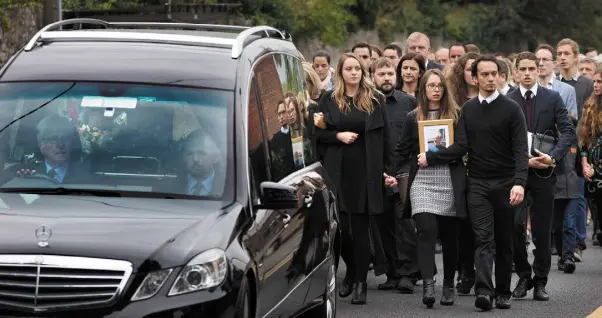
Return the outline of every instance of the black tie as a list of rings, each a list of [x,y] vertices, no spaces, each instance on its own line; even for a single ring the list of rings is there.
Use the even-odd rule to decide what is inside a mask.
[[[530,100],[532,97],[532,91],[528,90],[527,90],[525,94],[525,98],[526,100]]]

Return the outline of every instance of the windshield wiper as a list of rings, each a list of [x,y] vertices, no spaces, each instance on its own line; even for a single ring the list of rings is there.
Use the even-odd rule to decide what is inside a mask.
[[[126,197],[149,198],[178,199],[187,199],[200,200],[215,199],[215,196],[199,196],[175,193],[155,192],[137,191],[113,189],[103,189],[69,188],[62,187],[54,188],[36,188],[14,187],[10,188],[4,187],[0,187],[0,193],[21,193],[28,194],[51,195],[87,195],[101,197]]]

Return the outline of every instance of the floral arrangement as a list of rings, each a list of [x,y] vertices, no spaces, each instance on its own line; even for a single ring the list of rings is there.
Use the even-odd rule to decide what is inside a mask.
[[[93,150],[91,149],[100,146],[100,140],[103,135],[103,131],[96,127],[90,127],[89,125],[83,124],[78,128],[78,132],[80,136],[82,143],[82,147],[85,153],[89,153]]]

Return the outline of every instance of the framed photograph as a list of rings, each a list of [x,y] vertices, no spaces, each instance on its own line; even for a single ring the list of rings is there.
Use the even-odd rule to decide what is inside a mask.
[[[420,153],[423,153],[427,151],[435,152],[448,147],[454,142],[454,128],[452,119],[443,119],[441,120],[437,120],[419,121],[418,124],[419,133]]]
[[[302,136],[294,138],[292,138],[293,156],[295,165],[297,169],[305,167],[304,158],[303,146],[304,140]]]

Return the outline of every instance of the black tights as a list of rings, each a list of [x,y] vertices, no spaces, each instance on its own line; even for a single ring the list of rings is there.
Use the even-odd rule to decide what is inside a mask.
[[[435,246],[438,235],[441,240],[442,248],[444,271],[444,281],[453,281],[456,271],[456,267],[458,260],[458,233],[459,219],[455,217],[450,217],[437,215],[430,213],[421,213],[414,215],[416,223],[418,238],[418,262],[423,279],[433,279],[435,266]]]
[[[346,265],[347,271],[346,276],[356,282],[366,282],[372,255],[369,231],[369,217],[365,214],[349,214],[341,211],[340,216],[340,227],[342,231],[341,236],[341,257]]]

